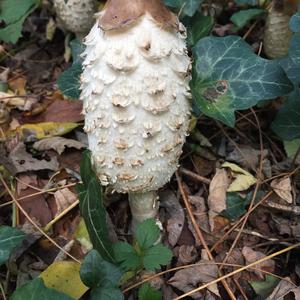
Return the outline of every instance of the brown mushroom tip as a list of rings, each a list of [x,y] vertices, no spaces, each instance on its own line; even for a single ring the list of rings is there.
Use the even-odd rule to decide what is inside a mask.
[[[108,0],[103,10],[100,14],[98,23],[102,30],[111,30],[121,28],[130,24],[138,20],[142,16],[147,13],[151,15],[155,22],[157,22],[162,28],[169,29],[173,28],[178,30],[179,22],[177,16],[170,11],[160,0]]]

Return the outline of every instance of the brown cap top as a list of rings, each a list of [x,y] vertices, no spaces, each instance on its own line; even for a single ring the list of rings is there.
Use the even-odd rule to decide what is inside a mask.
[[[103,10],[100,14],[99,22],[99,26],[104,30],[108,30],[117,29],[123,27],[132,23],[142,16],[147,12],[149,13],[156,22],[164,28],[178,28],[178,18],[169,10],[162,4],[161,0],[108,0]]]

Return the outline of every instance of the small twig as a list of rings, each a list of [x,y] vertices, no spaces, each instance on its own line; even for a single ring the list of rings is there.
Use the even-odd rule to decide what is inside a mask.
[[[3,300],[7,300],[5,292],[1,282],[0,283],[0,288],[3,299]]]
[[[264,150],[263,145],[263,140],[260,123],[254,110],[251,107],[251,110],[254,116],[257,123],[259,133],[260,145],[260,160],[259,169],[257,173],[259,178],[262,178],[263,166],[263,154]],[[247,216],[243,221],[240,230],[225,257],[223,261],[223,262],[227,262],[228,258],[231,256],[232,252],[237,244],[239,240],[243,230],[246,225],[249,216]],[[249,206],[249,211],[254,207],[257,194],[261,184],[260,179],[257,182],[252,198],[251,202]]]
[[[300,247],[300,242],[296,244],[291,246],[274,253],[259,260],[249,264],[245,266],[235,270],[221,277],[201,286],[176,298],[173,300],[179,300],[191,295],[204,289],[211,285],[215,284],[222,281],[223,280],[231,277],[256,265],[259,264],[285,253],[297,248]]]
[[[213,262],[209,261],[211,262],[202,262],[185,265],[169,269],[155,274],[144,279],[143,280],[136,283],[123,290],[123,294],[124,293],[128,292],[136,288],[145,283],[169,273],[179,271],[181,270],[199,266],[204,265],[213,265],[231,267],[239,268],[244,267],[243,265],[228,263],[217,262]],[[268,275],[273,276],[281,280],[288,282],[296,287],[298,286],[292,282],[292,281],[288,279],[272,273],[262,269],[252,266],[254,267],[249,267],[249,269],[261,272],[264,274]]]
[[[292,213],[297,216],[300,216],[300,206],[294,205],[289,206],[287,205],[276,203],[272,201],[266,201],[263,205],[267,207],[275,209],[286,212],[291,213]]]
[[[208,185],[211,183],[211,180],[205,177],[199,175],[184,168],[180,168],[179,171],[181,173],[191,178],[195,179],[195,180]]]
[[[34,222],[28,214],[23,208],[17,200],[7,185],[1,174],[0,175],[0,180],[7,191],[13,200],[14,203],[20,210],[31,224],[44,236],[60,250],[64,253],[69,257],[75,261],[79,263],[80,263],[80,261],[66,251],[59,245],[47,234]]]
[[[188,212],[189,217],[192,223],[198,237],[200,241],[207,253],[209,260],[214,261],[214,259],[209,249],[203,236],[202,232],[199,227],[193,214],[191,207],[187,198],[184,191],[180,176],[179,175],[177,170],[176,175],[176,177],[181,195],[182,197]],[[231,299],[236,299],[235,295],[233,293],[225,280],[222,280],[221,282],[226,290]]]
[[[227,232],[223,234],[220,240],[216,242],[210,250],[211,251],[215,250],[229,235],[231,233],[250,215],[254,210],[270,197],[273,193],[273,191],[269,191],[259,202],[252,207],[252,209],[249,209],[245,215],[240,218]]]
[[[24,196],[17,199],[19,201],[26,200],[30,198],[35,196],[44,194],[45,193],[49,193],[54,192],[65,188],[72,187],[73,187],[78,184],[76,183],[71,183],[73,184],[64,185],[66,186],[57,187],[45,190],[42,190],[39,192]],[[0,208],[6,206],[7,206],[14,203],[14,201],[10,201],[0,205]],[[78,183],[80,183],[79,181]]]
[[[73,203],[62,212],[58,215],[44,227],[44,231],[47,232],[51,229],[52,226],[62,218],[74,208],[79,204],[79,200],[77,200]]]

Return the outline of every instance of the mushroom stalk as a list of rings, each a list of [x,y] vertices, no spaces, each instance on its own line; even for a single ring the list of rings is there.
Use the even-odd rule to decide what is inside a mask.
[[[156,191],[149,191],[151,192],[141,193],[129,193],[129,202],[133,218],[133,228],[134,228],[136,224],[140,223],[147,219],[151,218],[155,218],[157,217],[159,205],[158,200],[158,196]]]

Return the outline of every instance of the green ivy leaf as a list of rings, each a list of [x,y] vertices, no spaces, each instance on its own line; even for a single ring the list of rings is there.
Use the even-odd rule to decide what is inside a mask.
[[[115,259],[121,266],[124,270],[136,270],[142,267],[142,259],[141,257],[133,247],[129,244],[125,242],[118,242],[113,245],[113,250]]]
[[[23,240],[25,239],[26,235],[20,230],[16,228],[7,226],[0,226],[0,266],[8,260],[11,253],[16,247],[20,246]]]
[[[79,62],[82,63],[83,59],[81,56],[81,55],[84,51],[85,50],[85,46],[81,41],[76,38],[77,39],[73,39],[70,43],[71,51],[72,55],[73,63]]]
[[[103,204],[102,195],[102,188],[94,171],[91,164],[90,152],[86,151],[83,154],[80,172],[82,177],[83,184],[77,185],[77,190],[79,194],[80,204],[80,210],[85,222],[92,243],[94,247],[101,255],[105,260],[112,262],[114,261],[111,244],[109,239],[109,235],[107,225],[107,217],[105,208]]]
[[[135,234],[135,238],[138,243],[139,247],[143,250],[147,249],[154,245],[154,244],[159,238],[160,234],[160,230],[156,223],[154,219],[149,219],[147,220],[146,220],[140,224],[138,224]]]
[[[123,300],[124,298],[124,297],[120,289],[110,287],[112,288],[98,288],[92,289],[91,294],[91,300]]]
[[[295,139],[290,141],[284,141],[284,146],[286,153],[289,158],[294,159],[296,155],[297,155],[300,148],[300,137],[299,139]],[[298,162],[299,160],[298,155],[296,161]]]
[[[295,33],[299,33],[300,31],[300,6],[299,4],[298,11],[295,15],[294,14],[291,18],[290,22],[289,26],[290,24],[290,29]]]
[[[278,278],[271,275],[266,275],[265,280],[263,281],[251,281],[249,282],[252,287],[256,293],[256,294],[261,296],[263,299],[267,299],[267,298],[273,291],[279,282],[280,281]]]
[[[43,280],[41,278],[37,278],[32,281],[24,285],[13,293],[11,300],[42,300],[40,299],[47,300],[71,300],[73,299],[64,294],[53,289],[47,288],[44,284]]]
[[[235,3],[238,5],[246,5],[244,4],[254,6],[259,4],[259,0],[235,0]]]
[[[57,82],[59,88],[64,95],[72,99],[79,99],[81,91],[80,90],[80,77],[82,73],[82,64],[83,60],[81,56],[80,56],[83,52],[85,48],[85,45],[81,43],[78,39],[73,39],[70,43],[72,54],[73,62],[72,66],[61,74],[58,79]]]
[[[300,40],[300,5],[298,11],[293,17],[292,16],[290,23],[290,27],[291,29],[294,33],[291,40],[289,51],[287,56],[279,60],[279,63],[283,68],[286,72],[289,78],[294,84],[297,87],[300,83],[300,46],[299,48]]]
[[[272,124],[272,128],[277,135],[283,140],[292,140],[300,137],[300,93],[299,88],[292,93],[291,93],[286,101],[282,106],[279,111],[274,122]]]
[[[206,37],[199,41],[193,50],[195,61],[193,71],[193,78],[191,83],[191,87],[195,101],[201,111],[205,114],[224,123],[229,126],[233,127],[235,123],[235,110],[241,110],[249,108],[255,105],[261,100],[272,99],[279,96],[287,94],[293,89],[293,86],[277,62],[264,59],[254,54],[250,46],[242,39],[236,36],[228,36],[223,38],[215,37]]]
[[[190,47],[192,47],[201,39],[210,34],[214,25],[214,19],[210,16],[205,16],[202,14],[197,12],[190,21],[187,26],[188,29],[187,34],[187,42]]]
[[[149,270],[154,271],[155,269],[159,269],[161,266],[169,264],[172,258],[172,251],[166,247],[161,244],[152,247],[146,250],[143,259],[143,264],[146,270]]]
[[[187,16],[192,17],[196,12],[204,0],[164,0],[165,5],[170,6],[168,7],[174,8],[179,12],[181,17]]]
[[[4,21],[6,25],[5,27],[0,29],[0,40],[7,42],[16,43],[21,36],[22,27],[23,23],[29,14],[31,14],[37,6],[38,2],[37,0],[26,0],[28,1],[20,0],[2,0],[0,3],[0,21]]]
[[[78,99],[80,96],[80,77],[82,73],[82,66],[81,62],[74,62],[71,67],[62,73],[59,77],[57,81],[58,86],[62,93],[66,96],[72,99]]]
[[[91,250],[86,256],[83,261],[81,267],[80,271],[80,275],[82,282],[86,285],[91,288],[100,287],[107,288],[116,287],[122,276],[122,271],[115,265],[108,262],[103,259],[99,253],[95,250]]]
[[[251,9],[243,10],[237,12],[232,15],[230,19],[232,22],[234,24],[240,29],[244,27],[246,25],[252,20],[260,16],[265,13],[266,13],[266,10],[262,9],[254,8]]]
[[[230,220],[236,220],[246,212],[246,207],[251,201],[251,197],[243,198],[237,193],[227,193],[226,202],[226,210],[222,211],[222,215]]]
[[[138,295],[138,299],[141,300],[161,300],[162,298],[162,293],[159,291],[155,289],[148,283],[145,284],[144,284],[139,288]]]

